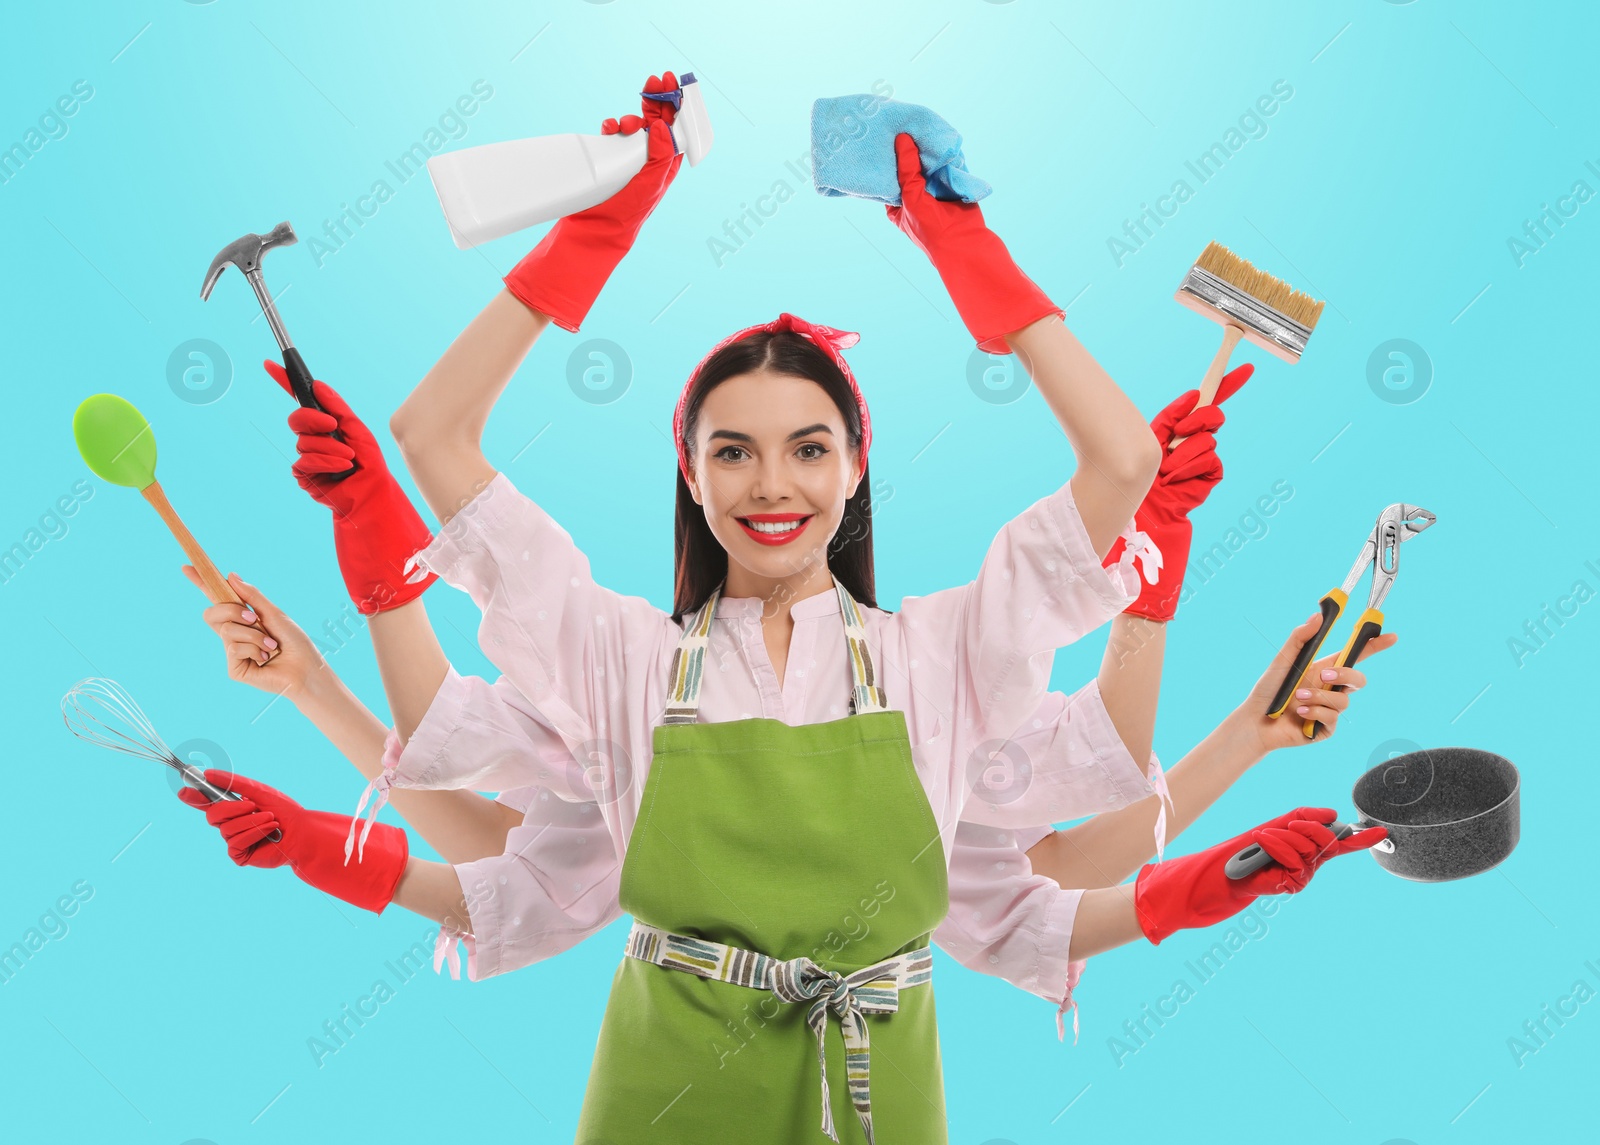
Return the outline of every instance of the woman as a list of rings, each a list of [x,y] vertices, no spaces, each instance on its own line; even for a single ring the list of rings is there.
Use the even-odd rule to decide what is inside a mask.
[[[980,346],[1016,349],[1080,455],[1073,481],[1008,524],[971,584],[907,602],[898,615],[872,608],[867,411],[842,356],[844,336],[790,317],[734,335],[701,363],[680,401],[677,606],[670,615],[597,587],[569,537],[487,465],[475,443],[490,405],[549,320],[574,330],[676,170],[663,124],[654,122],[647,165],[614,200],[557,224],[390,422],[416,480],[444,526],[414,563],[467,589],[485,610],[485,651],[579,756],[598,741],[622,745],[594,760],[607,830],[624,854],[618,900],[637,920],[609,1002],[579,1129],[580,1140],[629,1140],[657,1121],[673,1136],[808,1140],[803,1108],[821,1088],[823,1130],[836,1139],[944,1140],[942,1097],[926,939],[948,909],[947,869],[968,790],[963,763],[981,744],[1010,736],[1040,703],[1052,651],[1115,615],[1134,594],[1129,558],[1108,572],[1100,565],[1159,462],[1133,408],[1059,322],[1060,312],[1016,267],[973,208],[890,208],[891,216],[930,255]],[[1226,917],[1266,888],[1300,887],[1324,858],[1376,840],[1368,832],[1340,844],[1302,809],[1249,833],[1284,864],[1236,886],[1220,882],[1221,849],[1143,870],[1136,888],[1097,891],[1088,946],[1096,949]],[[376,910],[391,899],[438,919],[470,911],[450,867],[407,861],[403,831],[378,824],[359,863],[334,869],[336,823],[260,788],[233,819],[283,825],[283,847],[306,881]],[[801,1006],[778,1006],[735,1060],[701,1061],[690,1048],[747,1019],[752,987]],[[873,931],[820,966],[805,955],[841,908],[876,901]],[[859,1119],[834,1120],[830,1076]],[[635,760],[645,773],[640,800],[625,799]],[[816,1073],[804,1054],[808,1028],[816,1043]],[[431,666],[412,673],[421,694]],[[833,545],[847,519],[858,529]]]

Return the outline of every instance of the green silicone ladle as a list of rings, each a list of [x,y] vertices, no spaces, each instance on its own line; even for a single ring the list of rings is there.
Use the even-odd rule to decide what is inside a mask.
[[[213,602],[243,603],[173,509],[155,476],[157,449],[154,433],[143,413],[121,396],[104,393],[87,397],[74,413],[73,432],[79,452],[92,471],[106,482],[139,489],[173,533],[194,568]],[[272,649],[268,655],[273,658],[281,649]]]
[[[87,398],[80,404],[73,418],[73,432],[80,453],[94,474],[111,483],[142,490],[154,483],[157,452],[155,437],[144,415],[128,401],[114,394],[102,393]]]

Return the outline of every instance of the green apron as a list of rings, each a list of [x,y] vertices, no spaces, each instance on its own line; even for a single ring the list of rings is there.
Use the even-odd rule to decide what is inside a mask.
[[[781,1145],[835,1141],[879,1145],[945,1145],[947,1133],[928,941],[948,909],[947,871],[939,828],[912,761],[904,713],[886,709],[855,601],[837,585],[854,683],[850,716],[796,727],[768,717],[696,724],[702,664],[719,588],[689,623],[672,662],[666,723],[653,731],[653,758],[621,873],[620,904],[636,921],[608,1000],[578,1126],[578,1145],[632,1145],[636,1142]]]

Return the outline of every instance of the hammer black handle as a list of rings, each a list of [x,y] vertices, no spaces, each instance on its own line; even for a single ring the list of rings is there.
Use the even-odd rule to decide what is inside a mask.
[[[313,377],[297,349],[291,347],[282,353],[283,364],[295,397],[302,407],[321,410],[314,396]]]
[[[314,395],[313,378],[303,359],[296,348],[291,347],[283,351],[282,357],[285,370],[297,400],[302,407],[323,410]],[[328,480],[343,480],[355,472],[355,466],[345,471],[327,475]],[[342,433],[336,429],[331,435],[335,440],[344,441]]]

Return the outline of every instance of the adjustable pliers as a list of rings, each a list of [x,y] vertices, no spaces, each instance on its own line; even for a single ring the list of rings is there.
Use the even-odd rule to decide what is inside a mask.
[[[1370,565],[1373,571],[1373,580],[1367,608],[1358,620],[1338,661],[1338,667],[1352,667],[1369,641],[1381,634],[1384,615],[1379,609],[1397,577],[1400,544],[1435,523],[1436,515],[1417,506],[1398,503],[1384,509],[1341,587],[1332,590],[1319,601],[1322,621],[1318,631],[1299,652],[1271,703],[1267,716],[1277,718],[1283,714],[1329,632],[1348,602],[1349,596]],[[1307,739],[1314,739],[1322,726],[1315,720],[1305,720],[1304,732]]]

